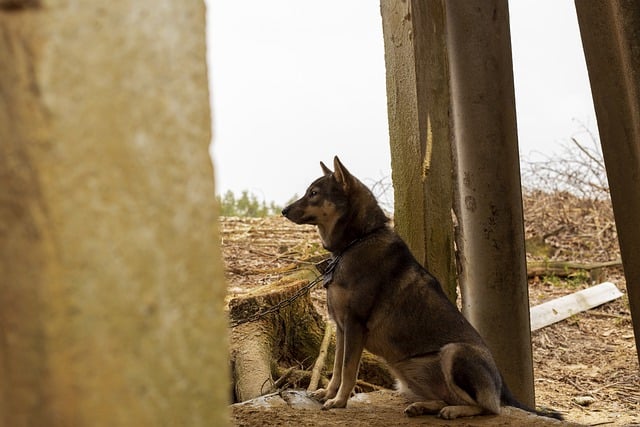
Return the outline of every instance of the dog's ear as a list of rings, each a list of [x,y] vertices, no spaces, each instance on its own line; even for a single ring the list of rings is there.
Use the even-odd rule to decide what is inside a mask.
[[[332,172],[321,160],[320,164],[323,172],[325,176],[333,174],[333,170]]]
[[[334,167],[335,171],[334,175],[337,181],[342,187],[345,192],[347,192],[351,186],[352,180],[352,176],[349,172],[340,161],[336,155],[334,158]]]

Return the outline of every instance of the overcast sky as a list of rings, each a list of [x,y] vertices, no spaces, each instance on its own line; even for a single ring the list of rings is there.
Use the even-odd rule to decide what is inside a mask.
[[[327,0],[320,2],[293,0],[207,0],[209,64],[214,128],[213,155],[215,164],[217,193],[247,190],[268,201],[284,204],[295,194],[302,194],[311,181],[320,175],[319,160],[330,162],[336,153],[354,174],[368,184],[390,176],[384,52],[379,2],[375,0]],[[532,158],[534,150],[551,154],[560,144],[581,131],[583,124],[595,132],[596,125],[573,0],[509,0],[510,11],[519,141],[521,157]]]

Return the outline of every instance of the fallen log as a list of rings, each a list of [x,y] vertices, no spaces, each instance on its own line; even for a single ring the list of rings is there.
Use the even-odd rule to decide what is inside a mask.
[[[537,261],[527,262],[527,276],[530,278],[538,276],[549,276],[553,275],[559,277],[567,277],[581,271],[585,271],[589,273],[592,281],[599,282],[602,269],[612,267],[622,266],[621,260],[616,260],[612,261],[595,263],[583,263],[560,261]]]

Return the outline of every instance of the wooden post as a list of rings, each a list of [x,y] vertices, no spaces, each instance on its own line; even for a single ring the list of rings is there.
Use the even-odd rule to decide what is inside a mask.
[[[217,230],[212,167],[208,152],[211,135],[205,52],[205,10],[203,2],[162,1],[110,2],[23,1],[0,1],[0,294],[0,427],[27,426],[225,426],[229,396],[227,334],[228,323],[222,307],[226,291]]]
[[[455,301],[457,283],[453,248],[451,151],[449,117],[450,100],[444,26],[444,6],[442,0],[418,1],[381,0],[386,61],[388,110],[392,169],[395,200],[395,228],[407,242],[416,258],[438,278],[450,298]]]
[[[456,165],[457,183],[456,212],[459,223],[458,247],[461,271],[460,281],[464,313],[487,342],[506,381],[518,399],[529,405],[534,405],[533,377],[523,220],[508,9],[507,0],[466,0],[446,2],[446,19],[451,75],[451,85],[454,134],[454,161]]]
[[[640,229],[638,225],[640,219],[640,4],[635,0],[612,0],[601,2],[586,0],[575,0],[576,8],[590,81],[615,218],[634,328],[636,347],[640,357]]]

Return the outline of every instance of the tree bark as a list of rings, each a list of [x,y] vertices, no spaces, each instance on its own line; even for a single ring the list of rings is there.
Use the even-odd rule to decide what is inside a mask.
[[[439,281],[452,302],[456,301],[457,277],[454,252],[454,230],[451,212],[453,198],[450,114],[450,95],[448,65],[444,27],[445,23],[444,4],[441,0],[411,0],[404,2],[393,0],[380,0],[383,29],[385,54],[390,144],[395,206],[394,224],[397,231],[407,243],[413,254]]]
[[[274,382],[271,370],[271,357],[273,350],[273,341],[268,338],[268,322],[260,321],[243,324],[231,330],[231,339],[233,343],[232,357],[233,379],[235,397],[234,401],[242,402],[274,391]]]
[[[236,324],[257,313],[282,305],[280,309],[257,320],[239,324],[231,328],[231,363],[235,402],[245,401],[275,391],[277,387],[274,380],[283,375],[290,366],[297,370],[310,371],[320,351],[326,324],[313,305],[308,291],[293,300],[296,294],[309,283],[309,279],[300,279],[295,277],[258,288],[246,295],[232,299],[229,304],[229,314],[232,324]],[[393,380],[384,363],[366,351],[362,356],[359,378],[367,383],[388,388],[393,387]],[[297,371],[286,382],[296,387],[308,387],[310,375],[302,375]],[[332,337],[326,358],[333,361],[336,339]],[[324,377],[332,370],[332,362],[326,364],[322,372]]]

